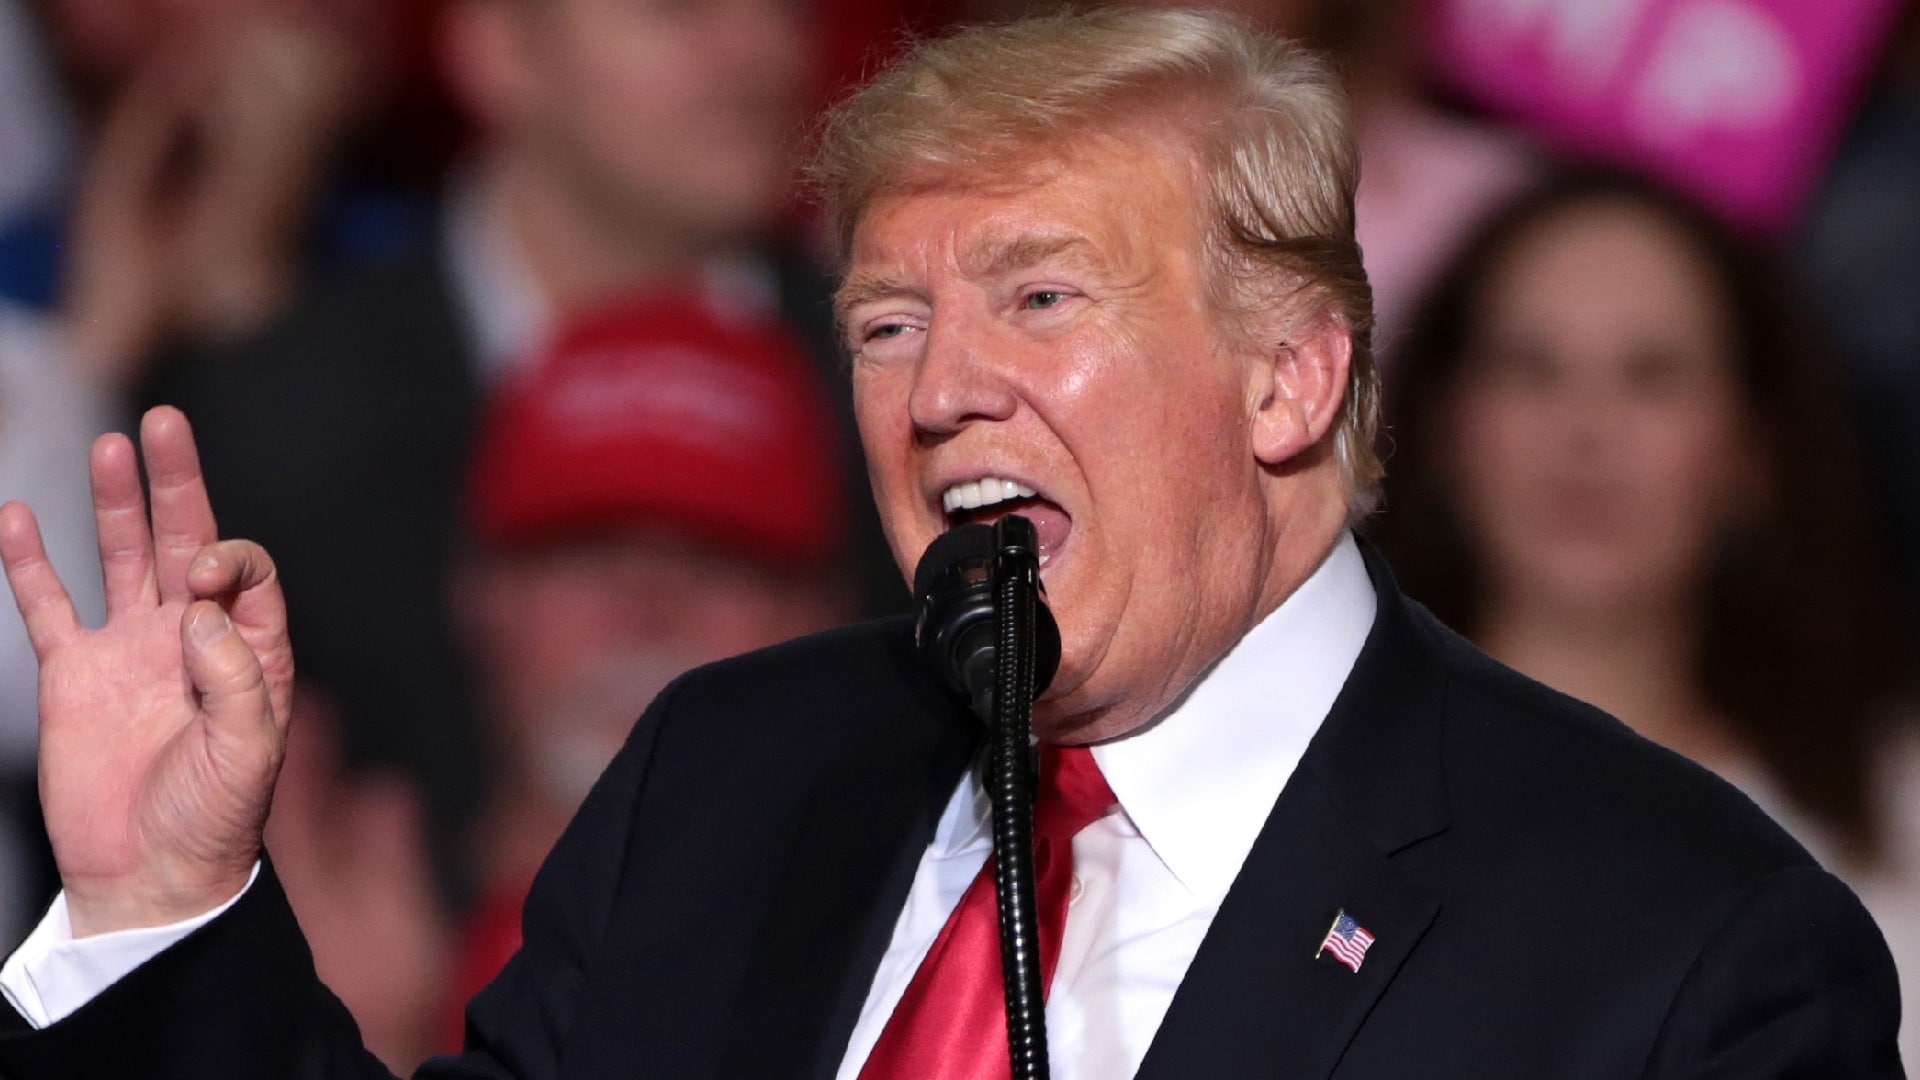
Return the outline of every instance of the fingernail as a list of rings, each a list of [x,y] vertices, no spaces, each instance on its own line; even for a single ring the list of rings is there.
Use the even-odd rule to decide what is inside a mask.
[[[190,567],[190,571],[203,571],[218,568],[219,560],[210,554],[196,559]]]
[[[194,642],[201,645],[208,645],[220,639],[230,630],[231,624],[227,614],[217,606],[200,608],[189,622],[189,633]]]

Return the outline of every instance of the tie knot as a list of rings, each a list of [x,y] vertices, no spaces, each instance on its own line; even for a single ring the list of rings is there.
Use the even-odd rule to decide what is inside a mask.
[[[1034,832],[1038,838],[1049,840],[1068,840],[1103,815],[1116,804],[1116,800],[1087,747],[1043,744],[1040,750],[1040,773],[1035,795]]]

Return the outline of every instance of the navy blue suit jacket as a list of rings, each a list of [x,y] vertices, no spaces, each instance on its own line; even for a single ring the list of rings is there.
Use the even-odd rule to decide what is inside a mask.
[[[1734,789],[1600,714],[1502,669],[1399,595],[1383,565],[1369,556],[1380,599],[1376,624],[1347,685],[1282,793],[1174,999],[1139,1074],[1149,1079],[1271,1077],[1305,1080],[1897,1077],[1898,988],[1882,937],[1853,896]],[[525,948],[470,1006],[467,1053],[425,1065],[420,1078],[831,1078],[939,813],[977,747],[976,727],[919,679],[906,621],[858,625],[703,669],[681,679],[650,708],[541,873],[525,911]],[[347,1014],[318,982],[284,897],[269,873],[233,909],[56,1026],[0,1034],[0,1072],[19,1077],[269,1078],[386,1076],[362,1049]],[[1342,908],[1378,937],[1357,974],[1316,949]]]

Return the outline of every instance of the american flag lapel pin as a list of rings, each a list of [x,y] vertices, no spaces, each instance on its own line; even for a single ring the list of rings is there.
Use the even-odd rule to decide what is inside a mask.
[[[1337,913],[1325,937],[1314,955],[1316,961],[1323,954],[1331,954],[1335,959],[1355,973],[1359,971],[1368,950],[1376,939],[1374,935],[1341,909]]]

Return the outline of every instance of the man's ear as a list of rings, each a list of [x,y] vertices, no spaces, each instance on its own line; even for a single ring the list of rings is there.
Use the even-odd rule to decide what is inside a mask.
[[[1252,385],[1251,439],[1255,457],[1263,466],[1279,466],[1320,443],[1337,422],[1347,389],[1352,355],[1352,340],[1344,319],[1334,312],[1322,310],[1292,321],[1284,335],[1266,339]]]

